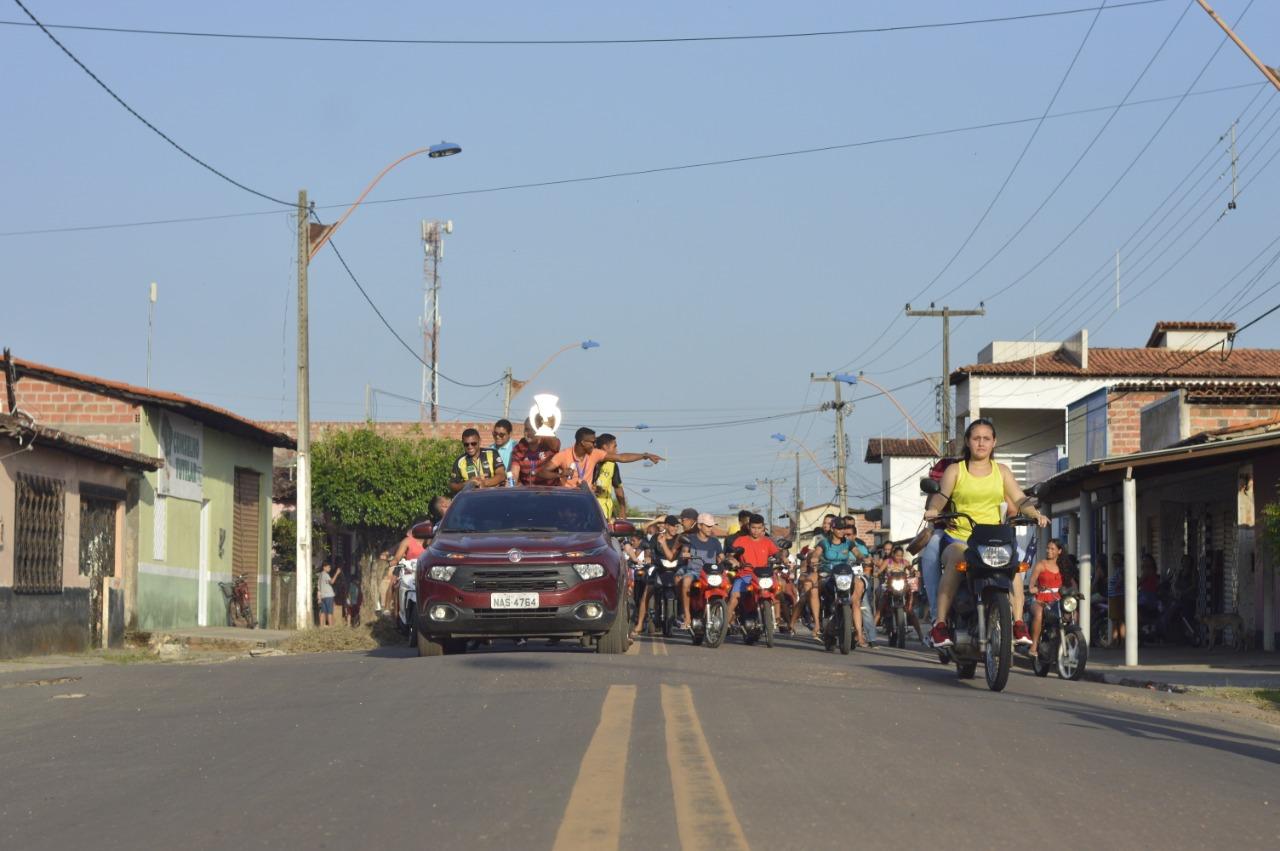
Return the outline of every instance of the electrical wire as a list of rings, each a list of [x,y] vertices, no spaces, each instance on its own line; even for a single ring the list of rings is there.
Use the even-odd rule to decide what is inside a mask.
[[[435,193],[379,199],[367,199],[361,203],[365,206],[399,203],[561,186],[770,160],[930,138],[1020,125],[1040,121],[1039,115],[1021,118],[862,140],[853,142],[730,158],[703,161],[651,168],[620,171],[578,177],[519,183]],[[274,215],[280,214],[275,210],[196,216],[187,216],[113,223],[30,229],[0,232],[0,237],[14,237],[195,223]],[[1059,112],[1047,117],[1055,119],[1133,107],[1183,98],[1184,93],[1095,107]],[[1254,82],[1202,90],[1190,96],[1202,96],[1252,88],[1261,88],[1270,84]],[[316,210],[345,209],[351,204],[345,202],[315,206]]]
[[[294,206],[290,202],[282,200],[248,186],[234,179],[189,151],[139,113],[90,69],[60,41],[34,15],[20,0],[14,0],[15,4],[29,17],[33,25],[37,27],[70,59],[122,107],[145,126],[183,155],[198,165],[230,184],[253,195],[287,207]]]
[[[1109,6],[1085,7],[998,17],[832,30],[756,34],[627,38],[560,39],[434,39],[378,37],[320,36],[170,30],[66,24],[48,24],[50,28],[102,33],[196,38],[375,45],[492,46],[560,46],[672,44],[799,39],[918,31],[1053,18],[1084,13],[1160,4],[1168,0],[1131,0]],[[0,25],[31,26],[27,22],[3,20]]]

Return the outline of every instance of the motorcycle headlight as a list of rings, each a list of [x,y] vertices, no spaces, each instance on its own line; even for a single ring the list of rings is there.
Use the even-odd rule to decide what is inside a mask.
[[[576,572],[582,580],[598,579],[604,576],[605,570],[603,565],[592,563],[575,563],[573,566]]]
[[[894,578],[890,583],[892,590],[900,592],[904,590],[906,586],[905,580],[900,578]]]
[[[723,577],[717,574],[707,575],[707,584],[711,587],[717,587],[723,584]]]
[[[766,590],[772,588],[774,584],[774,579],[767,577],[765,577],[758,580],[759,587]]]
[[[983,561],[986,565],[995,568],[1003,567],[1010,563],[1012,556],[1012,548],[1004,545],[984,545],[979,547],[979,554]]]
[[[847,591],[851,589],[853,581],[853,576],[845,574],[840,574],[835,577],[835,585],[838,590]]]
[[[450,565],[435,565],[430,568],[429,575],[432,580],[446,582],[450,580],[456,571],[456,566]]]
[[[1078,599],[1073,596],[1067,596],[1061,599],[1062,610],[1069,613],[1077,611],[1078,606]]]

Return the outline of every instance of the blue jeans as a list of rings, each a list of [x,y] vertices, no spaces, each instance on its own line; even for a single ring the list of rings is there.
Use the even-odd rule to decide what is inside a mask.
[[[743,577],[737,577],[734,581],[730,592],[739,594],[745,592],[750,586],[752,578],[751,576],[745,576]]]
[[[925,549],[920,552],[920,566],[930,609],[936,621],[937,599],[941,576],[941,559],[942,535],[941,531],[936,531]]]
[[[861,609],[864,639],[869,642],[874,642],[877,637],[874,614],[872,607],[874,596],[874,588],[873,581],[866,573],[855,577],[855,581],[863,583],[863,595],[861,599]]]

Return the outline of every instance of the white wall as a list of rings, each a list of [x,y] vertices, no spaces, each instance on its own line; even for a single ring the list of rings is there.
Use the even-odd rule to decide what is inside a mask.
[[[916,532],[925,508],[925,495],[919,491],[919,478],[928,475],[935,459],[921,458],[890,458],[882,459],[882,482],[889,482],[889,501],[884,507],[883,525],[888,527],[890,539],[897,540],[913,536]]]

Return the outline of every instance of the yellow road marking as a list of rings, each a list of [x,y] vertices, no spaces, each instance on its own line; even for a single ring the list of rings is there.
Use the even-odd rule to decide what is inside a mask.
[[[636,690],[634,685],[610,686],[604,700],[600,720],[585,754],[553,847],[557,851],[573,849],[617,849],[620,837],[623,789]]]
[[[651,643],[653,655],[658,656],[665,656],[669,655],[665,642],[655,638]]]
[[[664,715],[668,763],[673,789],[678,834],[683,851],[699,851],[703,849],[750,849],[712,755],[695,708],[689,687],[661,684],[661,703]]]

